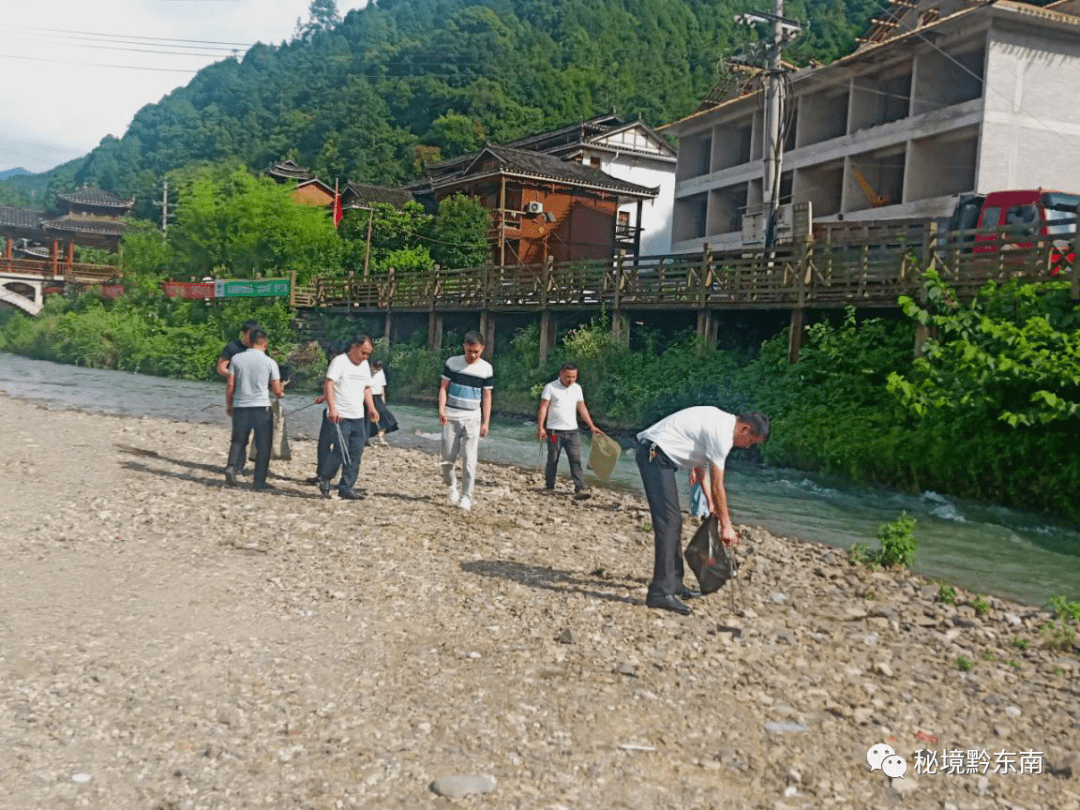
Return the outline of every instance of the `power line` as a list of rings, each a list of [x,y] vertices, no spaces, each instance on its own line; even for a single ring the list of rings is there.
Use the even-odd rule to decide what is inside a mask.
[[[62,64],[123,69],[192,74],[197,74],[198,70],[171,68],[160,68],[130,65],[118,65],[102,63],[73,61],[69,60],[59,60],[36,57],[0,54],[0,58],[16,59],[57,64]]]
[[[59,33],[85,36],[111,38],[118,37],[127,37],[171,43],[193,43],[205,45],[224,45],[251,48],[255,43],[243,43],[220,41],[199,40],[176,38],[147,36],[132,34],[118,34],[114,32],[107,33],[69,30],[71,29],[51,29],[12,25],[0,22],[0,28],[10,28],[19,30],[43,32],[53,34]]]
[[[115,51],[146,53],[157,55],[168,55],[175,56],[220,59],[227,58],[236,51],[229,52],[209,53],[185,52],[150,49],[119,47],[112,45],[102,45],[70,43],[66,47],[77,48],[100,49]]]

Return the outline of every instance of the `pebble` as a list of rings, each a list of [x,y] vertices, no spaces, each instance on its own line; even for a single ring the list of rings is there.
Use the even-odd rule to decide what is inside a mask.
[[[489,793],[496,789],[496,781],[492,776],[472,775],[451,775],[438,778],[431,783],[430,788],[432,792],[445,797],[457,799],[470,795]]]

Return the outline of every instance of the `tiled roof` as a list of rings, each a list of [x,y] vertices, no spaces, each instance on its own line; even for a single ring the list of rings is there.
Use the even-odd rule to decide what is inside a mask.
[[[7,227],[28,230],[37,229],[44,214],[43,211],[4,206],[0,206],[0,227]]]
[[[119,208],[130,208],[134,201],[133,199],[124,199],[105,190],[87,186],[70,192],[61,192],[56,195],[57,200],[77,205],[114,207]]]
[[[377,203],[388,204],[400,209],[404,204],[413,200],[413,195],[409,190],[389,188],[373,185],[350,183],[342,190],[343,204],[350,206]]]
[[[576,186],[607,190],[621,194],[643,197],[656,197],[659,189],[641,186],[620,180],[592,167],[562,160],[551,155],[499,146],[488,145],[470,165],[454,178],[440,178],[434,185],[445,186],[475,176],[489,173],[488,164],[493,161],[499,165],[498,173],[544,181],[556,181]]]
[[[314,176],[304,167],[300,166],[292,160],[288,159],[277,163],[266,170],[266,174],[282,179],[297,180],[301,181],[312,179]]]
[[[623,119],[613,114],[604,114],[563,128],[525,137],[508,143],[509,147],[533,151],[561,153],[571,151],[593,137],[624,125]]]
[[[127,223],[121,220],[102,217],[79,215],[66,215],[61,217],[42,221],[41,225],[44,229],[65,232],[91,234],[99,236],[122,236],[125,231]]]

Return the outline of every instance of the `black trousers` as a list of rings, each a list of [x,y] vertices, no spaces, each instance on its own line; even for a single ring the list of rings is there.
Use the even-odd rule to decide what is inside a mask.
[[[273,429],[273,415],[270,406],[263,407],[234,407],[232,417],[232,433],[227,466],[235,472],[239,472],[244,464],[249,436],[253,433],[256,457],[253,479],[256,483],[266,483],[272,447]]]
[[[317,444],[317,465],[316,469],[317,473],[325,466],[326,466],[334,444],[337,438],[333,423],[329,420],[328,414],[328,410],[324,408]]]
[[[561,448],[565,449],[570,468],[570,472],[576,491],[584,491],[586,487],[583,478],[581,459],[581,439],[580,430],[556,430],[548,431],[549,435],[547,450],[547,461],[545,469],[545,485],[549,489],[554,487]]]
[[[338,485],[339,493],[352,492],[357,481],[362,457],[367,438],[366,418],[342,418],[338,423],[330,425],[333,431],[333,443],[329,454],[318,470],[319,477],[331,481],[340,467],[341,477]]]
[[[681,513],[676,475],[678,468],[658,447],[655,454],[650,447],[639,445],[636,458],[650,510],[654,535],[654,565],[653,576],[648,589],[648,596],[676,595],[682,586],[684,570],[681,543]]]

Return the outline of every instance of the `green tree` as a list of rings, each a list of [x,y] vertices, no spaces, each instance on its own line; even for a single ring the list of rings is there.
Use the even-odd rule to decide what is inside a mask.
[[[437,212],[428,230],[430,253],[435,262],[445,268],[462,268],[479,266],[490,261],[487,234],[491,226],[490,214],[476,198],[456,194],[441,201]]]
[[[290,196],[290,189],[265,177],[256,177],[235,162],[200,167],[180,174],[175,226],[170,230],[173,271],[199,276],[208,274],[246,277],[297,274],[298,280],[304,281],[315,272],[331,275],[339,272],[342,247],[327,211],[321,208],[294,203]]]
[[[934,309],[923,308],[906,296],[899,300],[907,316],[931,328],[939,336],[927,341],[910,374],[891,373],[888,387],[912,413],[923,418],[934,410],[952,418],[971,416],[1005,423],[1014,428],[1066,422],[1080,430],[1080,304],[1070,300],[1068,282],[1037,284],[1014,281],[1000,287],[992,283],[983,288],[970,304],[961,303],[933,270],[927,274],[928,298]]]
[[[338,12],[336,0],[310,0],[308,21],[303,24],[298,17],[294,37],[301,40],[308,40],[317,33],[329,31],[341,22],[341,17]]]
[[[388,256],[395,251],[419,247],[422,243],[423,235],[430,226],[431,218],[419,203],[409,202],[400,209],[386,203],[375,203],[369,208],[348,211],[338,229],[344,244],[343,268],[359,274],[364,266],[366,257],[369,272],[380,272],[391,265],[386,262]],[[368,236],[370,222],[370,241]]]

